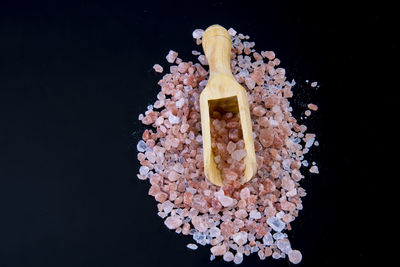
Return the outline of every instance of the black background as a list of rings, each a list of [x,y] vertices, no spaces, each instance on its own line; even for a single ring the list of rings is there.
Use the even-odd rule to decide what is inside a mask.
[[[304,200],[304,209],[294,223],[289,235],[293,247],[303,252],[302,266],[341,266],[345,264],[368,265],[377,253],[373,235],[374,223],[371,216],[377,212],[374,201],[383,162],[384,145],[380,135],[384,130],[381,113],[388,112],[386,104],[393,86],[387,81],[393,72],[386,62],[398,47],[398,43],[387,38],[397,32],[386,33],[395,20],[384,4],[355,4],[321,1],[317,2],[263,1],[259,3],[218,1],[207,3],[202,1],[177,3],[146,1],[140,2],[128,1],[36,2],[0,1],[0,266],[233,266],[220,260],[209,263],[209,247],[202,247],[192,252],[185,247],[192,239],[168,230],[156,213],[155,200],[146,194],[150,183],[137,180],[136,144],[144,128],[136,119],[149,103],[153,103],[159,89],[156,83],[161,76],[151,69],[156,62],[167,68],[165,57],[170,48],[177,51],[184,60],[194,60],[190,53],[196,47],[191,36],[192,31],[216,23],[250,35],[258,50],[274,50],[290,78],[297,81],[292,102],[297,118],[309,102],[319,104],[319,111],[306,121],[311,132],[315,132],[321,145],[310,153],[310,158],[319,163],[320,175],[310,175],[302,182],[308,193]],[[290,266],[286,259],[260,261],[256,255],[244,258],[243,266]],[[305,83],[305,79],[319,81],[321,88],[312,91]]]

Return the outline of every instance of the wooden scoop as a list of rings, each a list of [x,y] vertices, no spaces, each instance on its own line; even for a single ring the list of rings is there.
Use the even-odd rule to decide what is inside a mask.
[[[215,110],[227,112],[238,113],[240,118],[241,126],[245,148],[247,155],[244,159],[245,167],[244,176],[247,182],[255,175],[257,168],[251,119],[246,91],[235,79],[231,71],[230,57],[231,53],[231,41],[230,36],[226,29],[219,25],[211,25],[205,32],[202,39],[202,44],[205,55],[208,61],[210,74],[207,85],[200,95],[200,105],[202,129],[204,164],[205,175],[214,185],[223,186],[223,180],[220,172],[214,160],[214,155],[211,147],[210,114]]]

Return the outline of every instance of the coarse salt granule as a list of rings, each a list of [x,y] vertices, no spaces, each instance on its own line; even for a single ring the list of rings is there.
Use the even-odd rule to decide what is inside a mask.
[[[163,67],[160,65],[159,64],[155,64],[153,67],[153,68],[156,72],[161,73],[163,72]]]
[[[178,57],[178,53],[172,50],[170,50],[166,57],[167,61],[170,63],[174,63],[175,59]]]
[[[198,247],[196,244],[190,243],[188,245],[187,243],[187,248],[191,249],[192,250],[196,250]]]

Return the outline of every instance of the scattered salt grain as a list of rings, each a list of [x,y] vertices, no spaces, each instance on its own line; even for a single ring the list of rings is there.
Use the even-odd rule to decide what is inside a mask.
[[[179,216],[175,215],[176,216],[171,216],[167,218],[164,222],[166,226],[170,229],[175,229],[179,227],[182,223],[182,221]]]
[[[229,28],[228,31],[228,33],[231,35],[229,36],[233,36],[232,37],[236,35],[237,33],[233,28]]]
[[[167,61],[170,63],[174,63],[175,59],[178,57],[178,53],[172,50],[170,50],[166,57]]]
[[[279,250],[280,250],[286,254],[288,254],[291,250],[291,246],[289,240],[285,238],[281,239],[279,239],[276,243]]]
[[[140,176],[141,175],[147,175],[148,171],[149,173],[149,168],[146,166],[141,166],[139,169]]]
[[[311,87],[316,87],[318,84],[318,82],[312,82],[311,85]]]
[[[153,68],[156,72],[161,73],[163,72],[163,67],[160,65],[159,64],[155,64],[153,67]]]
[[[289,261],[293,263],[293,264],[297,264],[301,262],[302,258],[302,255],[300,251],[296,250],[291,250],[288,254]]]
[[[278,232],[282,231],[285,227],[285,225],[280,219],[275,217],[272,217],[267,219],[267,223],[274,231]]]
[[[239,264],[242,263],[243,259],[243,254],[238,252],[238,254],[237,252],[234,258],[234,262],[235,264]]]
[[[204,34],[204,30],[200,29],[197,29],[193,31],[192,35],[194,39],[202,38],[203,34]]]
[[[188,245],[187,243],[187,248],[191,249],[192,250],[196,250],[198,247],[196,244],[190,243]]]
[[[137,150],[140,152],[145,152],[146,148],[147,148],[146,143],[142,140],[140,140],[137,145]]]
[[[201,64],[204,65],[208,65],[208,62],[205,56],[203,55],[199,55],[198,59]]]
[[[227,252],[223,255],[223,260],[227,262],[231,262],[234,258],[234,256],[232,252],[229,251]]]
[[[317,166],[313,166],[309,169],[310,173],[313,173],[318,174],[319,172],[318,167]]]
[[[311,103],[307,105],[308,108],[313,111],[317,111],[318,110],[318,106],[314,104]]]

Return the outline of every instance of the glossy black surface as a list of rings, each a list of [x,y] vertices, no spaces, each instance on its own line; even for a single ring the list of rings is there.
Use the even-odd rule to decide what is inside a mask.
[[[350,7],[346,4],[321,2],[311,3],[291,3],[284,1],[266,1],[253,7],[226,1],[216,1],[210,4],[187,1],[182,4],[148,1],[138,3],[93,1],[79,3],[52,1],[46,3],[1,1],[0,9],[0,266],[233,266],[220,260],[209,263],[209,247],[201,247],[196,251],[187,250],[186,245],[191,239],[168,230],[156,213],[156,202],[146,194],[150,184],[137,179],[136,143],[144,128],[136,119],[156,98],[157,82],[161,76],[152,70],[153,63],[167,64],[164,58],[170,48],[178,51],[182,59],[193,59],[191,52],[196,46],[191,36],[193,30],[217,23],[251,36],[258,50],[275,50],[289,78],[297,81],[292,102],[297,119],[309,102],[319,104],[319,111],[305,122],[316,135],[321,145],[310,153],[310,158],[319,163],[320,175],[308,175],[303,184],[308,193],[303,202],[304,209],[293,224],[289,236],[293,247],[301,250],[304,259],[300,266],[341,266],[345,264],[368,265],[375,252],[371,235],[374,224],[370,218],[376,186],[371,182],[377,179],[383,159],[374,155],[383,155],[384,144],[377,139],[382,129],[380,110],[385,110],[384,97],[373,94],[382,87],[378,77],[386,72],[378,62],[382,55],[398,49],[398,42],[381,40],[386,36],[380,26],[392,19],[374,6]],[[259,260],[255,254],[244,259],[242,266],[288,266],[288,260]],[[319,81],[319,90],[310,90],[305,83],[306,79]]]

